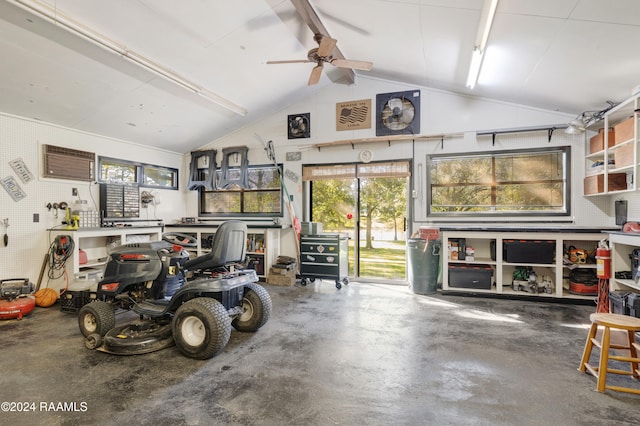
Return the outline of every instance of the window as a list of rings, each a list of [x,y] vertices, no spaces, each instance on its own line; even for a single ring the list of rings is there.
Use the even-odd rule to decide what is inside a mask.
[[[428,162],[429,214],[436,215],[567,215],[571,212],[569,207],[570,191],[570,147],[559,148],[485,153],[478,154],[430,156]]]
[[[178,170],[173,168],[146,164],[111,158],[103,157],[99,157],[99,181],[106,183],[138,184],[142,187],[147,187],[171,189],[178,190]]]
[[[282,216],[282,199],[280,175],[278,169],[274,166],[248,166],[248,188],[244,188],[234,185],[227,189],[208,191],[201,188],[200,193],[199,216],[235,216],[240,215],[263,216]],[[216,172],[218,181],[220,180],[222,172],[219,168]],[[229,169],[229,174],[239,173],[239,169]]]

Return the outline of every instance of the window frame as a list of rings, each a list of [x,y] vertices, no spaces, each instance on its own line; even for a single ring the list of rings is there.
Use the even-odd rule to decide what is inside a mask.
[[[284,211],[283,191],[282,187],[283,183],[282,164],[275,165],[273,164],[248,165],[248,170],[261,168],[274,169],[279,179],[279,184],[276,188],[268,189],[257,189],[235,188],[207,190],[202,187],[198,189],[198,213],[199,217],[210,218],[223,218],[256,217],[260,218],[265,217],[271,218],[276,217],[283,217]],[[241,198],[240,203],[244,207],[244,194],[257,193],[255,192],[270,193],[278,192],[279,204],[279,212],[268,212],[264,213],[252,212],[203,212],[203,199],[206,193],[239,193]],[[222,167],[216,167],[216,181],[219,177],[222,172]],[[230,170],[240,168],[238,167],[229,167]]]
[[[103,156],[98,156],[97,181],[103,183],[136,184],[140,187],[159,189],[178,190],[179,188],[179,170],[175,168],[126,160]],[[102,179],[102,172],[103,162],[115,163],[127,167],[133,167],[135,170],[135,180],[132,182],[125,181],[118,179]],[[145,183],[145,170],[154,169],[173,173],[171,186],[156,185]]]
[[[467,217],[484,217],[488,218],[521,217],[565,217],[571,215],[572,187],[572,176],[571,169],[572,163],[570,146],[560,146],[556,147],[547,147],[527,149],[499,150],[479,153],[474,152],[439,154],[427,155],[426,163],[427,215],[431,217],[456,217],[460,218]],[[538,210],[539,211],[525,210],[515,210],[501,211],[495,210],[495,204],[492,211],[448,212],[434,212],[432,201],[432,182],[431,175],[433,159],[452,159],[465,157],[476,158],[480,157],[495,158],[499,156],[503,157],[510,154],[531,155],[548,153],[561,152],[563,160],[563,182],[564,190],[563,194],[564,210],[560,211]],[[492,179],[490,185],[493,186],[497,183]]]

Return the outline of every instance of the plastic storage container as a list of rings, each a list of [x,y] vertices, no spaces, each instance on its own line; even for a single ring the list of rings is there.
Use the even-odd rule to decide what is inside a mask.
[[[627,307],[627,296],[630,292],[619,290],[609,292],[610,308],[610,312],[616,314],[629,315],[629,311]]]
[[[411,291],[417,294],[431,294],[437,292],[437,283],[439,270],[441,246],[441,242],[437,240],[432,240],[416,238],[412,238],[407,240],[408,272],[408,278]]]
[[[503,243],[503,260],[512,263],[525,263],[546,264],[550,264],[554,262],[554,257],[555,241],[523,240],[505,240]]]
[[[640,318],[640,294],[636,293],[631,293],[627,295],[627,303],[626,303],[628,314],[633,317]]]
[[[449,265],[449,287],[479,289],[483,289],[490,290],[492,285],[493,269],[488,265]]]

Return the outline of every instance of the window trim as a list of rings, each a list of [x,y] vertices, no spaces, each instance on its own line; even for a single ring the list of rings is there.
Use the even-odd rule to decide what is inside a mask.
[[[198,189],[198,216],[205,218],[242,218],[253,217],[262,218],[266,217],[271,218],[284,216],[284,208],[283,191],[282,187],[283,183],[282,164],[259,164],[248,166],[248,170],[260,168],[269,168],[276,169],[280,182],[277,188],[269,189],[247,189],[243,188],[237,189],[223,189],[217,188],[213,190],[206,190],[202,187]],[[280,209],[280,213],[274,212],[261,213],[253,212],[241,212],[237,213],[231,212],[223,212],[203,213],[202,209],[204,193],[213,192],[226,193],[233,192],[240,193],[243,198],[244,193],[267,192],[279,192]],[[222,167],[216,167],[216,174],[221,173]],[[230,169],[238,168],[240,167],[230,167]],[[241,200],[241,205],[243,204],[243,200]]]
[[[444,217],[482,217],[489,218],[520,217],[564,217],[571,216],[572,190],[572,176],[571,169],[572,163],[570,146],[556,146],[538,148],[488,151],[480,153],[474,152],[439,154],[427,155],[426,162],[426,182],[427,216],[443,218]],[[552,212],[554,211],[521,211],[513,210],[501,212],[502,211],[470,212],[432,212],[432,183],[431,179],[432,159],[443,158],[468,157],[484,157],[495,158],[496,155],[513,154],[524,154],[549,153],[551,152],[561,152],[565,158],[563,166],[564,177],[564,199],[565,207],[564,211]]]
[[[175,168],[146,163],[137,162],[110,157],[102,156],[98,156],[97,181],[103,183],[108,183],[129,184],[133,183],[141,187],[158,189],[179,190],[179,170]],[[102,169],[103,161],[118,163],[127,166],[132,166],[136,168],[135,177],[135,182],[124,182],[117,180],[102,180]],[[172,186],[153,185],[145,183],[145,168],[151,168],[163,170],[173,173]]]

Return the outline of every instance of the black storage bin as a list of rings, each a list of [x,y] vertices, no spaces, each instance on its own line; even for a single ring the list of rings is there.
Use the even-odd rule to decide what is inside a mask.
[[[493,269],[488,265],[449,265],[449,287],[480,289],[490,290],[492,285]]]
[[[523,263],[550,264],[554,263],[554,257],[555,241],[527,240],[503,240],[503,260],[512,263]]]
[[[629,311],[627,305],[627,295],[630,293],[625,291],[619,290],[609,292],[610,308],[610,312],[616,314],[629,315]]]
[[[640,294],[636,293],[628,293],[626,303],[628,314],[629,315],[640,319]]]
[[[61,294],[59,299],[61,310],[62,312],[73,313],[77,313],[84,305],[96,300],[96,293],[89,291],[66,291]]]

